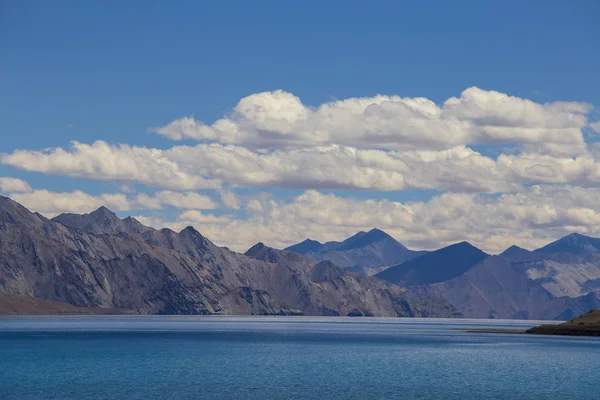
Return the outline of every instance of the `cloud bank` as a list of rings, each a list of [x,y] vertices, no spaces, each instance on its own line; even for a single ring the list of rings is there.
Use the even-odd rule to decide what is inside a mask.
[[[209,124],[189,116],[177,119],[151,131],[181,143],[162,149],[136,144],[112,144],[102,140],[44,149],[19,149],[0,154],[1,164],[26,171],[113,183],[124,192],[95,194],[34,189],[24,180],[8,177],[0,178],[0,191],[36,211],[51,215],[63,212],[89,212],[103,204],[115,210],[131,212],[149,225],[181,228],[191,224],[218,243],[242,251],[259,239],[279,248],[309,237],[319,240],[338,240],[359,230],[378,227],[392,233],[401,241],[416,248],[433,248],[467,239],[489,251],[500,251],[512,243],[531,248],[571,231],[600,234],[597,203],[600,198],[600,147],[593,143],[600,128],[593,106],[585,102],[559,101],[541,103],[473,86],[439,104],[427,98],[378,95],[332,101],[315,106],[305,105],[297,96],[282,90],[252,94],[238,101],[230,113]],[[431,191],[418,201],[364,200],[376,192],[393,193],[406,190]],[[137,185],[144,185],[142,192],[130,192]]]

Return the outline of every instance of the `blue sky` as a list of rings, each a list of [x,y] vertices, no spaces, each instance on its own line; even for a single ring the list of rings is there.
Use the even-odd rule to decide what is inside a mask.
[[[532,147],[534,140],[486,138],[465,142],[466,147],[494,160],[504,153],[532,154],[564,160],[585,156],[596,162],[591,146],[596,139],[591,124],[598,118],[600,54],[598,49],[600,5],[597,1],[411,2],[363,2],[351,1],[259,2],[66,1],[44,2],[12,1],[0,3],[0,130],[2,137],[0,152],[11,155],[17,149],[32,151],[58,147],[68,150],[72,139],[88,145],[100,139],[112,145],[124,144],[162,150],[211,142],[258,151],[246,142],[189,139],[177,141],[149,130],[189,116],[208,125],[230,114],[239,101],[249,95],[280,90],[297,96],[304,105],[314,107],[337,100],[385,95],[406,98],[427,98],[438,105],[472,87],[529,100],[540,105],[559,101],[593,105],[582,113],[587,121],[577,128],[586,138],[584,148],[565,154],[523,148],[523,141]],[[230,224],[200,226],[220,243],[243,247],[248,240],[226,240],[237,229],[256,229],[255,233],[277,231],[272,243],[279,245],[310,235],[322,240],[340,237],[366,225],[382,225],[399,239],[417,247],[432,247],[460,239],[462,228],[435,238],[436,219],[429,219],[428,232],[420,232],[401,218],[351,224],[332,216],[329,225],[315,229],[309,220],[293,220],[303,228],[288,232],[270,225],[277,214],[255,216],[260,222],[250,226],[248,202],[263,202],[267,193],[284,208],[308,190],[363,202],[354,206],[364,209],[367,200],[395,202],[420,201],[426,203],[444,194],[482,193],[487,200],[507,194],[526,196],[531,185],[543,185],[544,190],[561,190],[573,186],[595,189],[596,180],[582,181],[590,172],[564,176],[552,166],[554,178],[514,180],[514,171],[504,181],[521,187],[497,190],[442,184],[392,186],[361,179],[359,184],[313,182],[252,184],[202,172],[202,177],[221,179],[223,188],[239,197],[238,208],[219,207],[201,211],[205,215],[231,218]],[[150,195],[165,188],[131,179],[96,179],[77,171],[77,166],[44,167],[30,160],[1,162],[0,176],[23,179],[34,189],[66,194],[78,190],[94,196],[102,194]],[[538,243],[543,225],[521,220],[516,226],[472,234],[490,249],[503,246],[500,237],[519,235],[524,246]],[[119,214],[145,216],[155,224],[174,223],[182,209],[168,203],[150,210],[139,207],[123,207]],[[463,143],[452,140],[409,149],[374,143],[372,148],[387,151],[439,151]],[[576,228],[593,234],[598,227],[563,220],[547,222],[553,237]],[[351,139],[301,144],[302,149],[331,144],[360,149],[368,148],[369,140],[353,143]],[[49,208],[39,205],[47,200],[29,192],[25,205],[50,215],[61,211],[59,204]],[[569,210],[595,210],[585,205],[568,203],[544,205],[569,214]],[[185,188],[220,202],[219,191],[202,187]],[[470,174],[451,177],[439,171],[433,180],[461,181]],[[287,151],[287,145],[266,143],[260,151]],[[543,116],[521,125],[528,129],[535,123],[554,127],[558,122],[540,122]],[[498,126],[498,116],[485,115]],[[519,125],[513,120],[506,124],[518,129]],[[548,167],[537,160],[533,166]],[[336,133],[348,139],[346,131]]]

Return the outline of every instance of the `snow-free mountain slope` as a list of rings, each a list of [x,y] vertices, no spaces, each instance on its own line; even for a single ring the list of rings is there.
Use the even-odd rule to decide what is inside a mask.
[[[410,250],[386,233],[378,229],[373,229],[367,232],[361,231],[341,242],[328,242],[324,244],[308,239],[301,243],[286,248],[286,250],[297,252],[318,261],[329,260],[341,267],[351,269],[356,272],[361,272],[369,275],[378,272],[388,266],[414,258],[426,252]]]
[[[285,250],[294,252],[300,254],[304,255],[308,253],[318,253],[322,249],[323,245],[322,243],[310,239],[306,239],[306,240],[302,242],[292,246],[286,248]]]
[[[540,260],[545,258],[545,254],[533,252],[523,248],[513,245],[500,254],[499,256],[504,259],[510,262],[527,262]]]
[[[423,255],[398,265],[391,267],[376,275],[376,277],[398,284],[405,286],[428,284],[440,282],[451,279],[460,275],[468,270],[489,256],[489,255],[478,249],[467,242],[461,242]]]
[[[600,253],[591,253],[591,248],[585,245],[583,252],[564,252],[564,246],[557,247],[561,252],[532,252],[513,245],[498,256],[489,256],[474,264],[465,260],[470,258],[477,262],[473,248],[463,243],[433,252],[384,271],[378,276],[401,284],[421,293],[444,298],[454,305],[467,317],[483,318],[567,319],[598,306],[600,290]],[[565,240],[559,239],[558,243],[573,245],[572,238],[579,235],[569,235]],[[592,238],[585,238],[584,242],[589,243]],[[570,247],[579,250],[580,245]]]
[[[535,252],[544,253],[566,253],[584,256],[600,252],[600,239],[587,236],[577,233],[573,233],[564,237],[541,248],[534,250]]]
[[[151,229],[143,225],[138,221],[130,217],[123,219],[118,218],[117,215],[105,207],[101,207],[94,212],[87,214],[62,214],[55,217],[52,220],[70,228],[84,231],[89,233],[98,234],[138,233],[143,233]]]
[[[217,246],[192,227],[177,232],[167,229],[157,230],[146,227],[132,219],[120,219],[107,209],[102,208],[92,213],[83,215],[68,214],[50,220],[31,212],[8,198],[0,197],[0,291],[12,296],[27,296],[70,304],[79,307],[97,307],[127,309],[149,314],[284,314],[333,315],[360,314],[382,316],[448,316],[457,315],[454,309],[444,301],[412,293],[379,280],[362,281],[345,272],[343,278],[315,283],[310,272],[315,262],[292,252],[275,252],[263,245],[253,247],[247,256]]]
[[[263,260],[267,259],[271,260],[286,259],[292,254],[304,258],[305,262],[300,264],[309,280],[322,290],[322,300],[329,309],[344,309],[344,315],[352,315],[352,316],[414,313],[410,310],[419,310],[422,317],[433,313],[460,316],[446,301],[417,294],[379,279],[361,274],[353,273],[343,269],[328,260],[317,262],[297,254],[283,250],[270,249],[261,244],[253,246],[249,252]],[[296,298],[300,303],[287,303],[300,308],[301,303],[306,303],[307,299],[300,296],[292,295],[294,285],[282,280],[280,286],[286,291],[288,298]],[[308,262],[309,268],[304,269]],[[258,246],[259,251],[255,251]]]

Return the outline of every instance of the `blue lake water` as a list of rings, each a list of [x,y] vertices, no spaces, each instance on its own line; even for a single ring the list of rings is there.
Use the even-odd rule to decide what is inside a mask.
[[[454,329],[468,327],[495,327],[524,328],[537,324],[531,321],[442,320],[276,317],[97,317],[0,317],[0,399],[146,399],[514,399],[600,399],[600,339],[592,338],[470,333]]]

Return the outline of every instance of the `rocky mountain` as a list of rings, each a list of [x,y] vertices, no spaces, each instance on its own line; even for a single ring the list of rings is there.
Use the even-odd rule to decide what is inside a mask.
[[[121,219],[104,207],[87,215],[65,214],[50,220],[28,210],[6,197],[0,197],[0,292],[10,297],[29,296],[40,300],[67,303],[76,307],[86,307],[124,309],[147,314],[273,314],[411,316],[456,316],[456,310],[445,301],[410,292],[377,279],[364,280],[333,265],[319,264],[296,253],[275,251],[263,245],[255,246],[243,255],[215,245],[190,226],[179,232],[148,228],[131,218]]]
[[[71,228],[94,234],[109,234],[118,235],[119,233],[138,234],[150,231],[152,229],[143,225],[135,219],[131,217],[120,219],[111,211],[105,207],[100,207],[99,209],[89,214],[82,215],[78,214],[62,214],[52,219],[54,221]]]
[[[341,242],[321,243],[309,240],[291,247],[291,251],[274,249],[259,243],[243,254],[218,247],[190,226],[179,232],[152,229],[131,218],[121,219],[105,207],[86,215],[64,214],[51,220],[30,211],[8,198],[0,198],[0,308],[31,310],[38,306],[45,309],[79,313],[81,307],[94,308],[98,313],[108,309],[147,314],[272,314],[410,316],[456,316],[460,313],[468,317],[492,318],[569,319],[600,306],[600,239],[574,233],[534,251],[512,246],[498,256],[488,255],[465,241],[428,253],[412,252],[380,230],[359,233]],[[372,272],[377,268],[386,269],[373,277],[353,271]],[[384,264],[391,260],[402,260],[387,268]]]
[[[499,256],[509,262],[524,262],[542,260],[547,256],[545,254],[533,252],[523,248],[513,245],[500,254]]]
[[[463,242],[427,254],[383,271],[377,277],[400,284],[420,293],[446,299],[468,318],[568,319],[592,309],[600,307],[600,284],[600,257],[597,253],[581,257],[570,253],[551,253],[533,252],[513,246],[498,256],[490,256],[467,243]]]
[[[395,266],[390,267],[375,276],[403,286],[408,286],[437,283],[451,279],[458,276],[467,271],[480,262],[490,256],[467,242],[461,242],[426,254]]]
[[[314,253],[318,253],[323,247],[325,245],[315,240],[307,239],[302,242],[291,246],[285,249],[285,250],[293,252],[304,255]]]
[[[387,268],[388,266],[409,260],[425,253],[426,252],[410,250],[386,233],[378,229],[373,229],[368,232],[360,232],[341,242],[328,242],[323,244],[317,241],[308,239],[298,244],[289,247],[284,250],[298,253],[317,261],[328,260],[343,268],[369,275],[373,275]]]
[[[586,236],[577,233],[573,233],[564,237],[541,248],[534,250],[534,252],[547,254],[558,253],[564,253],[578,255],[582,256],[594,254],[600,252],[600,239]]]
[[[438,310],[434,313],[455,316],[461,315],[441,299],[416,294],[398,286],[373,277],[347,271],[328,260],[317,262],[293,252],[273,249],[259,243],[245,253],[249,256],[264,261],[279,263],[292,259],[295,266],[314,284],[318,286],[321,293],[321,300],[327,304],[330,309],[344,309],[343,315],[361,316],[366,315],[399,315],[404,314],[425,316],[431,314],[431,310]],[[293,286],[283,280],[281,289],[286,291],[288,298],[288,304],[301,309],[307,306],[306,299],[298,295],[293,295]]]

